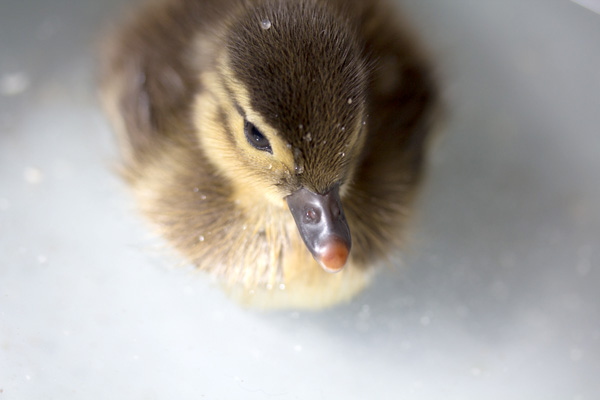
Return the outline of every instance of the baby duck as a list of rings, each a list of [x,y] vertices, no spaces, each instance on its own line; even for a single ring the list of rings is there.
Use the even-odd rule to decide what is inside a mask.
[[[401,229],[422,176],[428,137],[435,120],[437,96],[429,65],[385,0],[164,0],[145,9],[110,40],[102,60],[102,99],[118,137],[123,157],[123,172],[143,213],[174,248],[195,265],[218,276],[233,296],[251,304],[272,307],[320,308],[349,299],[370,281],[372,267],[400,244]]]

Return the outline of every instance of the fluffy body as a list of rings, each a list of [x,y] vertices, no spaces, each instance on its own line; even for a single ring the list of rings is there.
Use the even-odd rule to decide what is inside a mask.
[[[118,135],[123,157],[122,169],[142,211],[159,233],[189,261],[219,277],[231,293],[246,302],[271,307],[324,307],[350,298],[369,282],[372,267],[401,245],[402,228],[423,174],[428,137],[434,123],[437,101],[436,90],[427,61],[388,3],[378,0],[166,0],[146,8],[108,40],[102,68],[102,99]],[[338,184],[352,239],[350,258],[343,271],[334,275],[324,273],[306,249],[284,199],[300,186],[322,194]],[[270,141],[272,154],[255,150],[244,137],[244,120],[253,122]]]

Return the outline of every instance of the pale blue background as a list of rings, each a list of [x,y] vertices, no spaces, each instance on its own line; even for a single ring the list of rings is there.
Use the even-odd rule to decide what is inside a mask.
[[[399,269],[382,272],[374,285],[350,304],[320,313],[247,311],[230,302],[212,282],[165,254],[160,241],[153,240],[125,188],[110,169],[117,158],[112,136],[97,103],[94,76],[97,37],[126,7],[118,1],[68,0],[27,1],[3,0],[0,6],[0,400],[47,399],[562,399],[575,400],[600,398],[600,16],[568,0],[453,1],[402,0],[405,9],[434,55],[448,105],[447,129],[434,148],[429,176],[411,234],[412,244]]]

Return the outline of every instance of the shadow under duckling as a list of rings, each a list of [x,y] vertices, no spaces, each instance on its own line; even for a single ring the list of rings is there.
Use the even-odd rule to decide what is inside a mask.
[[[103,102],[118,136],[123,158],[124,174],[144,215],[181,254],[201,269],[217,275],[233,296],[249,304],[267,307],[320,308],[347,300],[366,286],[372,275],[372,268],[401,243],[401,231],[423,173],[428,138],[435,121],[438,93],[427,61],[388,3],[382,0],[169,0],[148,6],[110,40],[103,56],[101,93]]]

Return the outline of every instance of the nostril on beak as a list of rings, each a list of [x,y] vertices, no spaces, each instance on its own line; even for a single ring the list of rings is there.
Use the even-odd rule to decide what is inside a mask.
[[[305,213],[305,219],[307,223],[316,224],[320,222],[321,216],[321,212],[318,210],[314,208],[308,208]]]
[[[340,217],[341,213],[341,212],[340,208],[336,205],[334,204],[331,209],[332,216],[337,219],[338,218]]]

